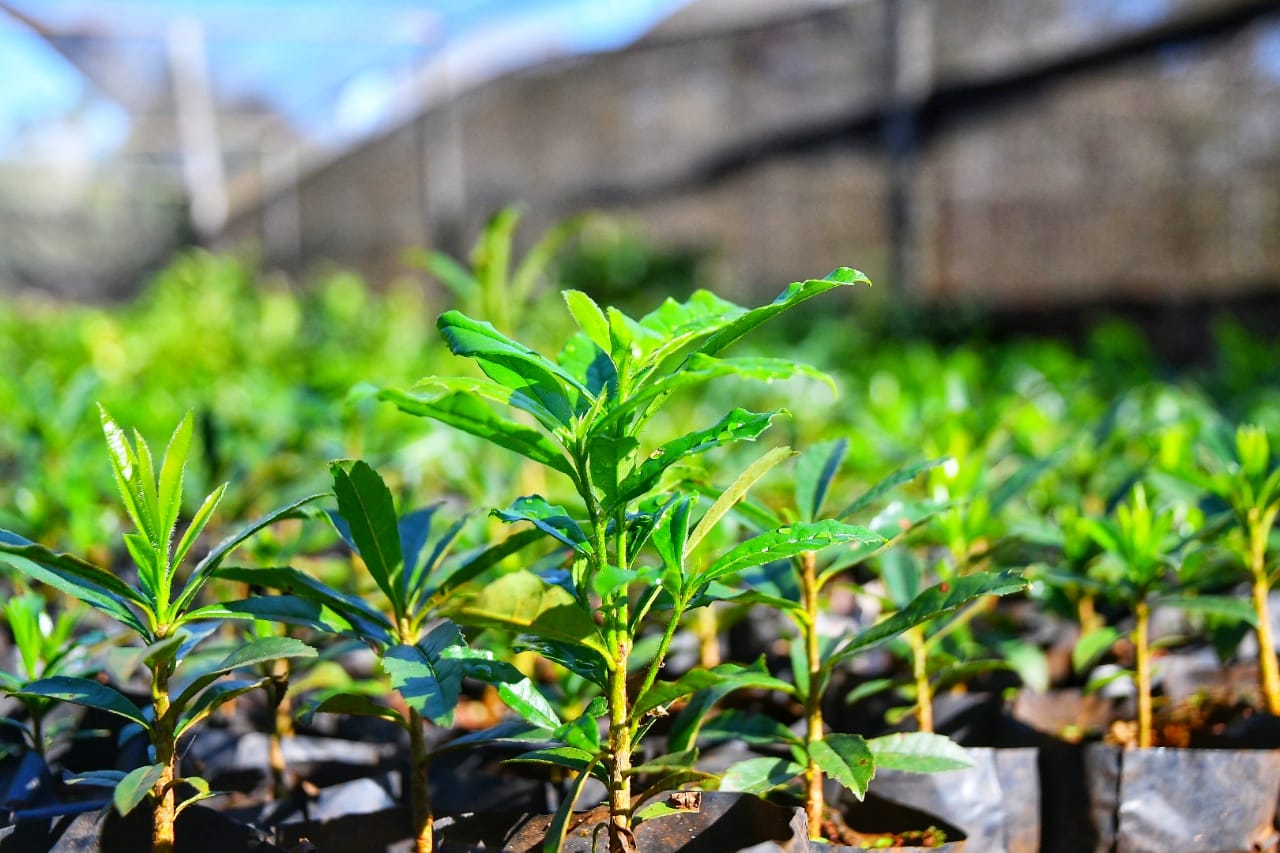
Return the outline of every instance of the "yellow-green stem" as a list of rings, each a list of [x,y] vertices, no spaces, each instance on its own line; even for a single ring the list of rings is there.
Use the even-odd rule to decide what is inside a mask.
[[[428,753],[425,742],[424,719],[416,709],[409,708],[410,756],[411,760],[410,775],[411,816],[415,853],[430,853],[433,848],[433,820],[428,773]]]
[[[1151,747],[1153,743],[1152,722],[1152,703],[1149,634],[1149,604],[1143,600],[1135,606],[1136,626],[1134,636],[1137,674],[1138,706],[1138,747],[1143,748]]]
[[[630,653],[629,642],[621,630],[616,635],[615,667],[609,674],[609,738],[608,782],[610,818],[609,835],[611,853],[629,853],[624,839],[630,835],[630,815],[631,801],[630,778],[632,744],[627,685],[627,672]]]
[[[174,853],[175,846],[176,794],[172,784],[176,776],[176,746],[169,714],[170,708],[169,687],[170,665],[166,662],[160,662],[152,672],[152,699],[154,715],[152,738],[157,763],[162,766],[162,771],[152,790],[154,804],[152,832],[152,853]]]
[[[1270,586],[1266,568],[1266,550],[1270,524],[1255,519],[1250,532],[1250,567],[1253,578],[1252,591],[1253,604],[1257,619],[1256,633],[1259,650],[1259,688],[1268,713],[1280,716],[1280,663],[1277,658],[1269,614],[1269,596]]]
[[[696,629],[699,642],[699,654],[700,664],[703,668],[710,669],[722,663],[720,644],[718,615],[714,604],[710,604],[698,611],[696,619]]]
[[[806,711],[806,751],[809,756],[805,773],[806,795],[806,814],[808,819],[810,838],[819,840],[822,836],[822,821],[825,809],[824,786],[824,773],[813,756],[812,745],[824,738],[825,728],[821,705],[821,661],[818,631],[819,597],[815,552],[807,552],[801,556],[801,591],[805,617],[802,627],[808,673],[805,701]]]
[[[270,686],[270,694],[272,698],[272,723],[269,735],[269,764],[272,786],[271,794],[274,799],[283,799],[288,796],[287,767],[283,749],[283,739],[293,735],[292,704],[287,688],[290,672],[290,659],[279,659],[272,664],[272,682]]]
[[[1101,616],[1097,611],[1095,599],[1092,594],[1082,594],[1077,603],[1078,619],[1082,634],[1086,634],[1103,627]]]
[[[921,732],[933,733],[934,729],[932,689],[929,682],[927,666],[928,660],[927,645],[923,626],[916,626],[905,632],[904,636],[911,650],[913,667],[913,675],[916,691],[917,701],[916,712],[918,727]]]

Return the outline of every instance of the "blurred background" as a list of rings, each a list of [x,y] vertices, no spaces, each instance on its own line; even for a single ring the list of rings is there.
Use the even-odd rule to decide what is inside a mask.
[[[1191,334],[1206,305],[1244,306],[1246,318],[1266,317],[1280,281],[1280,6],[1272,0],[456,0],[446,2],[281,0],[0,0],[0,289],[35,289],[94,300],[128,294],[184,244],[252,250],[266,269],[301,274],[329,260],[379,285],[413,272],[404,252],[414,246],[462,254],[494,209],[518,201],[538,229],[582,210],[604,211],[672,258],[696,258],[738,297],[769,295],[783,282],[851,263],[884,286],[880,298],[934,305],[974,304],[1029,325],[1071,324],[1077,308],[1103,305],[1147,313],[1175,342]]]

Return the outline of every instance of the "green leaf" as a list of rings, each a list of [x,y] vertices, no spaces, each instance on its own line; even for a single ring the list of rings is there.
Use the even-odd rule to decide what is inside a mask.
[[[857,498],[835,515],[836,518],[845,519],[861,511],[897,487],[914,479],[920,474],[946,462],[947,458],[929,460],[904,467],[893,472]]]
[[[722,776],[720,784],[720,791],[736,791],[760,795],[772,789],[785,784],[805,772],[805,768],[796,762],[783,758],[762,757],[749,759],[731,766]]]
[[[207,496],[184,532],[174,553],[171,562],[174,567],[181,565],[186,556],[206,526],[220,502],[228,486],[224,483]]]
[[[550,661],[554,662],[591,683],[603,688],[607,688],[608,677],[605,657],[597,651],[577,643],[559,641],[527,635],[520,635],[514,647],[517,651],[533,651]]]
[[[397,517],[391,493],[378,473],[364,461],[341,460],[329,464],[340,514],[347,523],[351,537],[371,576],[391,604],[397,618],[404,617],[406,603],[400,576],[405,571]]]
[[[885,543],[883,538],[866,528],[828,519],[816,522],[804,522],[788,525],[753,537],[732,548],[696,577],[698,584],[704,584],[750,567],[788,558],[807,552],[819,551],[832,546],[851,543],[877,545]]]
[[[253,640],[233,651],[211,669],[204,671],[187,686],[173,704],[180,709],[192,702],[199,693],[223,675],[242,668],[250,667],[280,659],[295,658],[310,658],[318,656],[316,650],[296,639],[287,637],[266,637]]]
[[[263,516],[244,526],[221,541],[197,564],[173,608],[173,612],[180,614],[186,610],[212,574],[232,551],[252,536],[263,529],[283,519],[299,517],[301,508],[310,503],[329,497],[328,493],[317,493],[300,499]]]
[[[28,683],[17,695],[44,697],[98,709],[131,720],[149,731],[151,724],[136,705],[115,689],[89,679],[66,676],[53,676]]]
[[[315,713],[329,713],[345,715],[375,717],[387,720],[404,728],[408,726],[407,721],[395,710],[387,706],[380,704],[368,695],[356,693],[339,693],[327,697],[309,707],[303,712],[303,716],[308,718]]]
[[[464,669],[459,660],[444,653],[450,648],[464,643],[457,625],[447,621],[439,624],[415,645],[398,645],[388,649],[382,658],[382,664],[394,687],[409,706],[440,725],[450,725],[458,702]]]
[[[525,763],[557,766],[584,773],[584,775],[590,774],[596,763],[596,757],[591,753],[576,747],[566,746],[559,746],[535,750],[524,753],[513,759],[509,759],[507,763]]]
[[[684,546],[683,556],[686,560],[701,541],[727,512],[739,501],[743,498],[753,485],[769,471],[784,459],[792,455],[790,447],[780,447],[770,450],[746,468],[738,477],[714,502],[688,537]]]
[[[590,397],[588,390],[558,365],[529,348],[505,336],[487,322],[473,320],[455,310],[442,314],[437,321],[437,326],[453,354],[472,358],[489,378],[502,385],[535,399],[563,425],[572,424],[577,396]]]
[[[465,301],[473,300],[478,294],[479,284],[467,269],[443,252],[432,251],[412,253],[411,259],[423,267],[426,272],[448,288],[458,298]]]
[[[456,589],[474,579],[487,570],[536,541],[542,540],[544,534],[537,528],[515,532],[497,544],[480,547],[456,558],[458,565],[447,572],[439,581],[437,587],[430,591],[431,598],[437,602],[446,598]]]
[[[745,688],[775,689],[787,692],[791,689],[789,684],[768,674],[761,663],[749,667],[731,663],[719,665],[710,669],[692,669],[674,681],[657,681],[643,694],[636,698],[632,713],[633,720],[649,711],[708,688],[717,688],[722,696],[733,690]]]
[[[770,319],[810,299],[837,287],[864,284],[870,287],[871,281],[861,272],[844,266],[834,270],[822,279],[791,283],[770,304],[747,311],[715,334],[699,348],[700,352],[715,355]]]
[[[189,705],[176,703],[174,707],[182,711],[179,722],[175,729],[175,737],[180,737],[219,707],[234,698],[267,686],[272,680],[265,676],[254,680],[244,679],[233,679],[220,681],[204,690]]]
[[[99,403],[100,419],[108,447],[112,468],[125,509],[138,531],[144,534],[150,543],[159,542],[157,521],[149,504],[138,458],[126,434]],[[154,481],[151,486],[154,490]]]
[[[363,637],[385,644],[390,642],[393,627],[384,615],[371,608],[360,598],[339,592],[307,574],[291,567],[260,568],[224,567],[215,572],[218,577],[276,590],[293,595],[329,609],[345,620]],[[319,610],[303,608],[286,596],[255,597],[225,605],[226,609],[243,612],[259,618],[331,631],[332,622]],[[209,608],[202,608],[187,613],[187,619],[199,618]]]
[[[874,759],[875,767],[917,773],[932,773],[972,767],[974,762],[966,750],[947,737],[931,733],[917,732],[904,732],[870,739],[867,744]]]
[[[1256,628],[1258,624],[1258,616],[1251,603],[1243,598],[1230,596],[1196,595],[1194,596],[1162,596],[1152,601],[1152,606],[1174,607],[1188,612],[1198,612],[1211,614],[1244,622]]]
[[[189,451],[193,429],[192,414],[188,412],[175,430],[166,449],[160,472],[158,487],[159,529],[167,550],[172,539],[177,520],[181,512],[182,496],[183,472]]]
[[[576,290],[564,290],[562,294],[571,314],[579,326],[596,345],[607,354],[611,352],[611,344],[609,324],[604,312],[594,300],[584,292]]]
[[[1121,635],[1117,629],[1107,626],[1082,634],[1072,651],[1072,666],[1075,673],[1082,674],[1088,671],[1114,644]]]
[[[148,797],[164,772],[164,767],[160,763],[137,768],[125,776],[116,786],[113,793],[113,804],[120,815],[127,815]]]
[[[802,453],[796,462],[795,481],[795,500],[802,521],[812,521],[818,517],[831,483],[843,460],[848,446],[848,439],[842,438],[837,440],[815,445]]]
[[[834,733],[825,735],[822,739],[810,743],[808,749],[810,756],[824,772],[854,794],[859,801],[864,798],[867,788],[876,771],[876,760],[866,740],[858,735]]]
[[[682,459],[734,441],[755,440],[783,410],[761,413],[755,413],[736,407],[712,427],[687,434],[654,450],[619,486],[615,503],[623,503],[644,495],[657,484],[663,472],[673,464]]]
[[[562,724],[553,731],[553,737],[569,746],[594,754],[600,748],[600,735],[599,726],[596,718],[587,713],[577,718]]]
[[[560,449],[538,430],[498,416],[485,403],[468,393],[450,391],[439,387],[434,384],[424,386],[421,382],[412,393],[388,388],[379,392],[378,399],[392,403],[408,414],[430,418],[485,440],[572,477],[577,477],[573,467]]]
[[[524,521],[530,523],[543,532],[580,553],[590,553],[591,549],[587,535],[563,507],[551,505],[541,496],[533,495],[519,498],[504,510],[494,510],[492,514],[507,523]]]
[[[885,551],[879,559],[879,573],[885,585],[885,590],[894,607],[901,609],[909,604],[919,593],[923,572],[912,550],[905,547],[896,547]]]
[[[487,585],[472,599],[460,608],[458,615],[472,624],[510,629],[543,638],[580,647],[584,656],[590,657],[593,651],[604,666],[611,668],[606,647],[594,620],[565,589],[547,583],[531,572],[521,570],[506,575]]]
[[[0,559],[27,575],[56,588],[106,613],[144,637],[148,636],[148,630],[124,602],[132,602],[148,613],[152,612],[150,603],[136,590],[106,570],[69,554],[57,553],[8,531],[0,530]]]
[[[838,663],[850,657],[857,652],[874,646],[898,636],[909,628],[932,620],[943,614],[955,609],[976,597],[987,595],[1004,595],[1023,590],[1027,585],[1026,579],[1014,572],[983,572],[940,583],[922,592],[906,607],[841,645],[824,662],[824,670],[829,671]]]
[[[576,804],[588,779],[592,777],[592,771],[598,763],[593,757],[577,775],[556,812],[551,823],[546,832],[542,849],[544,853],[558,853],[563,848],[569,825]]]
[[[740,740],[750,745],[771,747],[781,744],[803,745],[803,739],[780,721],[766,715],[734,709],[729,709],[710,719],[702,725],[697,741],[714,743],[729,740]],[[690,739],[682,736],[679,740],[680,747],[685,748]]]

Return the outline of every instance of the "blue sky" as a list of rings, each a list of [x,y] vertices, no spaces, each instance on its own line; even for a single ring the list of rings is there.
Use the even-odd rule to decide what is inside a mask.
[[[373,0],[6,0],[7,4],[58,32],[79,36],[79,45],[91,51],[107,48],[145,72],[142,82],[164,92],[164,74],[145,75],[146,68],[163,69],[164,36],[174,18],[191,17],[202,23],[215,93],[224,100],[249,99],[266,103],[308,133],[350,136],[375,127],[385,116],[386,101],[393,86],[443,45],[501,32],[509,42],[527,30],[564,53],[602,50],[628,43],[687,0]],[[0,80],[8,81],[0,87],[0,154],[11,150],[28,130],[77,112],[80,128],[108,151],[128,134],[128,112],[112,102],[51,46],[0,10]]]

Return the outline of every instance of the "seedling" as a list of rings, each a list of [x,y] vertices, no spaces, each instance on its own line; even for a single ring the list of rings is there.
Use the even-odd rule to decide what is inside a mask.
[[[602,687],[605,700],[561,735],[566,747],[541,756],[579,771],[575,786],[547,834],[546,849],[558,848],[575,800],[588,776],[600,769],[608,790],[610,849],[616,853],[634,849],[632,780],[643,768],[633,767],[632,756],[641,735],[669,704],[716,682],[773,684],[776,680],[757,670],[737,666],[695,671],[672,683],[657,678],[684,612],[707,602],[710,583],[743,569],[847,536],[842,530],[796,528],[746,550],[732,549],[705,567],[692,565],[688,556],[752,484],[790,451],[775,449],[754,462],[697,520],[695,497],[661,490],[662,475],[677,461],[731,442],[756,439],[779,412],[730,411],[710,427],[689,432],[658,446],[645,445],[646,426],[674,393],[727,375],[774,381],[813,371],[786,359],[721,357],[726,348],[769,319],[835,287],[868,282],[860,273],[843,267],[824,279],[792,284],[771,304],[748,311],[701,290],[683,304],[671,300],[638,321],[613,308],[602,310],[585,292],[565,291],[569,311],[582,329],[554,360],[455,310],[441,316],[437,325],[454,353],[472,359],[488,378],[427,378],[410,391],[385,390],[380,395],[408,413],[433,418],[524,456],[569,479],[580,505],[569,511],[538,496],[522,497],[497,514],[505,521],[529,523],[570,550],[570,570],[545,578],[523,570],[508,574],[479,591],[458,617],[527,634],[532,648]],[[630,681],[632,656],[646,616],[663,609],[665,626],[652,660]],[[669,787],[689,777],[687,754],[656,768]],[[498,414],[487,403],[531,417],[533,426]],[[600,743],[595,716],[607,716],[607,742]],[[657,552],[657,566],[639,559],[648,544]]]
[[[457,625],[440,617],[459,587],[539,537],[533,532],[518,534],[491,547],[470,551],[450,559],[449,551],[463,530],[465,518],[452,524],[430,544],[430,533],[438,505],[397,516],[391,492],[376,471],[364,461],[340,461],[330,465],[339,512],[329,516],[338,532],[360,559],[382,594],[382,609],[339,591],[294,568],[223,568],[218,576],[283,590],[285,595],[254,597],[234,606],[240,612],[359,639],[375,651],[391,681],[408,706],[408,715],[374,701],[367,691],[330,693],[307,711],[382,717],[406,730],[410,740],[412,836],[418,853],[433,849],[433,820],[429,788],[425,720],[451,726],[464,676],[495,685],[501,697],[516,711],[540,724],[556,719],[552,708],[525,676],[509,663],[496,660],[490,652],[468,648]]]
[[[1250,577],[1259,653],[1259,688],[1269,714],[1280,715],[1280,672],[1269,612],[1269,594],[1280,575],[1280,570],[1269,560],[1271,535],[1280,511],[1280,460],[1273,458],[1267,433],[1261,426],[1243,425],[1236,430],[1234,446],[1211,434],[1203,444],[1205,451],[1202,474],[1179,472],[1228,505],[1235,523],[1238,535],[1226,539],[1228,547],[1244,565]]]
[[[806,809],[813,838],[820,837],[825,808],[824,781],[830,775],[861,800],[878,766],[926,773],[971,765],[965,753],[948,739],[925,732],[867,740],[858,734],[826,732],[821,700],[837,667],[857,654],[926,624],[979,596],[1006,594],[1024,588],[1025,582],[1014,573],[983,572],[921,590],[918,583],[897,612],[858,635],[827,636],[821,632],[821,600],[826,586],[885,547],[934,512],[928,505],[881,515],[880,530],[846,524],[844,520],[863,512],[892,490],[938,463],[929,462],[900,469],[834,513],[823,514],[829,491],[845,455],[847,443],[839,440],[813,447],[800,457],[795,469],[794,506],[777,513],[755,502],[741,504],[738,511],[767,531],[742,545],[804,529],[803,545],[742,576],[737,599],[776,608],[794,624],[797,636],[790,646],[795,685],[788,689],[806,708],[806,728],[802,741],[782,725],[744,718],[745,729],[759,732],[762,724],[793,749],[795,760],[765,758],[748,760],[730,770],[721,786],[760,792],[803,774]],[[672,736],[678,748],[697,735],[696,727],[678,719]],[[733,726],[720,722],[715,731],[733,735]],[[823,539],[822,532],[842,534]]]
[[[102,770],[91,780],[113,786],[116,809],[125,815],[150,797],[153,803],[152,853],[173,853],[175,817],[187,806],[213,795],[204,779],[178,777],[177,740],[227,700],[267,685],[267,679],[223,681],[221,676],[271,659],[314,656],[314,650],[291,638],[265,638],[245,644],[211,667],[181,667],[185,658],[209,632],[189,629],[196,622],[242,617],[221,604],[197,606],[197,596],[225,558],[258,530],[293,513],[320,495],[305,498],[257,520],[220,542],[180,581],[179,570],[221,500],[225,484],[207,497],[181,537],[173,544],[181,508],[183,471],[193,432],[189,414],[175,430],[157,473],[149,446],[136,432],[132,442],[103,409],[101,420],[122,502],[136,530],[122,537],[137,570],[137,584],[131,584],[109,570],[68,554],[56,553],[15,534],[0,530],[0,560],[104,613],[132,631],[141,642],[133,667],[144,666],[150,676],[151,706],[144,710],[117,690],[98,681],[72,675],[49,675],[23,686],[22,696],[70,702],[104,710],[137,724],[150,739],[154,762],[126,774]],[[196,792],[179,803],[176,794],[183,783]]]

